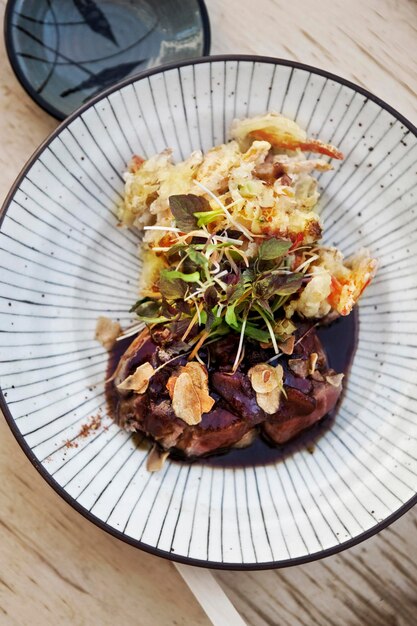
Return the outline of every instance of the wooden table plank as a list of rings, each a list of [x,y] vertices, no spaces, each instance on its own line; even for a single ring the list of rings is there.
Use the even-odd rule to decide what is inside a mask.
[[[114,539],[85,520],[56,495],[31,466],[11,435],[4,421],[0,421],[0,616],[0,624],[24,625],[89,624],[157,625],[179,624],[208,625],[208,620],[171,564],[141,552]],[[318,2],[271,0],[207,0],[212,24],[213,53],[254,53],[291,58],[322,67],[363,85],[390,103],[416,124],[417,120],[417,3],[412,0],[350,0],[322,0]],[[242,573],[228,572],[214,573],[249,625],[358,626],[407,626],[416,623],[417,607],[417,511],[410,511],[400,520],[374,538],[340,555],[321,561],[285,570]],[[3,143],[0,158],[0,198],[4,197],[18,172],[31,153],[57,123],[30,100],[14,77],[0,44],[0,135]],[[5,0],[0,0],[0,11],[4,11]]]
[[[349,79],[365,87],[399,110],[413,122],[417,123],[417,3],[413,0],[349,0],[320,0],[313,2],[302,0],[258,0],[254,2],[250,0],[206,0],[212,23],[212,53],[237,53],[256,54],[288,58],[316,66]]]
[[[341,624],[375,626],[395,625],[406,626],[416,623],[417,607],[417,564],[416,560],[417,512],[410,512],[401,519],[375,537],[339,555],[301,566],[272,572],[260,572],[240,573],[238,579],[233,572],[217,574],[229,596],[249,623],[258,626],[281,624],[317,624],[321,626],[337,626]]]
[[[4,420],[0,420],[0,564],[0,624],[57,626],[57,624],[114,626],[139,624],[144,626],[159,625],[163,626],[192,624],[208,626],[209,621],[171,563],[139,551],[107,534],[83,518],[53,491],[31,465],[15,441]]]

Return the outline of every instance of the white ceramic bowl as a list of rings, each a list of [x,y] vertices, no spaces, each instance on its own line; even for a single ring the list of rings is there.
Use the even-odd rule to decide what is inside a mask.
[[[2,211],[0,241],[0,350],[1,404],[12,431],[29,458],[53,488],[83,515],[112,534],[140,548],[171,559],[209,567],[264,568],[303,562],[334,553],[374,534],[417,502],[417,398],[416,375],[417,337],[416,208],[417,129],[387,105],[357,86],[320,70],[287,61],[254,57],[212,57],[149,72],[115,87],[71,116],[38,150],[15,183]],[[65,442],[74,438],[88,417],[106,409],[103,391],[107,354],[94,340],[95,319],[102,314],[129,323],[128,309],[135,300],[138,269],[135,233],[116,228],[115,208],[123,191],[122,173],[133,152],[147,157],[171,145],[177,158],[224,141],[232,119],[269,111],[281,111],[316,136],[341,148],[347,158],[333,170],[320,176],[326,241],[340,247],[347,254],[364,245],[380,259],[379,273],[361,301],[359,344],[345,394],[333,427],[318,441],[314,455],[303,449],[275,465],[230,469],[168,462],[160,473],[148,474],[145,467],[146,450],[136,447],[130,436],[104,417],[103,426],[78,442],[78,447],[66,447]]]

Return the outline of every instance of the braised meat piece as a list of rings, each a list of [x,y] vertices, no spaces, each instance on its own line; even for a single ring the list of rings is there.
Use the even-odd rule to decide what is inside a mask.
[[[320,383],[313,380],[312,391],[307,395],[291,387],[287,387],[287,397],[281,404],[279,412],[268,420],[264,422],[262,426],[263,432],[267,437],[275,443],[280,444],[285,443],[296,436],[302,431],[322,419],[327,413],[333,409],[340,395],[342,387],[335,387],[328,383]]]
[[[335,376],[335,372],[329,369],[326,356],[321,343],[313,327],[305,325],[300,325],[297,330],[298,340],[295,345],[293,354],[283,360],[284,370],[284,383],[285,395],[281,399],[279,410],[262,424],[262,431],[269,439],[278,444],[283,444],[296,436],[302,431],[320,420],[335,407],[342,390],[341,378]]]
[[[121,358],[108,386],[111,391],[116,422],[126,429],[144,433],[162,448],[184,457],[193,458],[227,450],[241,442],[248,445],[257,432],[276,444],[283,444],[322,418],[334,408],[342,390],[341,377],[328,367],[327,359],[314,327],[310,324],[298,323],[292,355],[281,355],[278,361],[281,381],[276,404],[271,411],[262,403],[251,375],[251,369],[262,363],[268,372],[273,372],[276,364],[267,365],[274,353],[270,349],[254,344],[235,373],[230,372],[238,340],[235,335],[226,336],[200,352],[203,359],[210,364],[209,370],[196,361],[190,362],[178,338],[145,331],[135,338]],[[175,388],[180,376],[190,389],[190,397],[176,394]],[[140,380],[141,388],[135,388],[136,380],[133,374],[144,367],[146,374]]]
[[[255,394],[251,386],[249,379],[245,374],[238,372],[232,375],[220,372],[214,372],[211,377],[211,386],[228,404],[237,415],[241,415],[251,426],[255,425],[261,422],[265,419],[265,415],[261,408],[257,404]]]
[[[242,438],[250,429],[250,425],[244,418],[240,417],[223,407],[219,406],[208,413],[202,415],[202,420],[198,425],[192,426],[187,426],[180,438],[177,442],[175,448],[187,457],[197,457],[228,449],[238,443]]]

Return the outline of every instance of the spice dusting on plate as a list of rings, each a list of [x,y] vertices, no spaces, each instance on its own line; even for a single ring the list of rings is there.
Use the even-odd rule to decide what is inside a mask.
[[[86,423],[81,426],[80,431],[77,437],[87,438],[92,432],[97,430],[101,427],[102,423],[102,418],[99,413],[90,417],[87,423]]]
[[[67,439],[64,443],[65,448],[69,449],[72,448],[77,448],[79,445],[78,438],[85,438],[102,427],[102,417],[99,412],[97,414],[89,417],[87,422],[81,425],[80,429],[76,436],[71,440]],[[108,429],[108,426],[103,426],[104,431]]]
[[[67,449],[72,448],[76,448],[78,447],[78,443],[74,440],[71,440],[67,439],[64,444]]]

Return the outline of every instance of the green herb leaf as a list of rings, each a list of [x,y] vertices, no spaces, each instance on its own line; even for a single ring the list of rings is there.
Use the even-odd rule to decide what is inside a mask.
[[[242,276],[243,283],[246,285],[250,284],[255,281],[256,274],[253,268],[248,268],[243,271]]]
[[[199,266],[205,266],[208,264],[208,260],[205,255],[198,251],[193,247],[190,246],[187,251],[188,258],[196,265]]]
[[[301,287],[304,276],[302,273],[295,273],[291,274],[270,274],[259,280],[257,280],[254,286],[254,294],[257,298],[268,299],[275,295],[289,295],[296,292]]]
[[[197,227],[201,227],[215,221],[220,217],[224,216],[224,213],[222,209],[218,209],[214,210],[211,210],[195,212],[194,215],[197,219]]]
[[[289,249],[292,245],[293,242],[282,239],[275,238],[271,238],[263,241],[259,248],[258,255],[259,259],[264,260],[272,260],[284,256]]]
[[[189,232],[197,228],[197,219],[194,214],[196,212],[201,212],[212,211],[209,202],[204,197],[191,194],[181,194],[179,195],[171,195],[169,198],[169,203],[171,211],[175,219],[177,227],[181,229],[184,232]]]
[[[143,304],[149,303],[149,302],[153,303],[156,301],[149,298],[140,298],[129,310],[129,312],[136,312],[139,307]]]
[[[148,324],[166,322],[170,319],[160,314],[161,306],[159,302],[153,300],[141,301],[143,302],[136,303],[135,307],[135,311],[140,320]]]
[[[169,279],[180,279],[186,282],[193,283],[200,281],[200,275],[198,271],[188,274],[175,270],[162,270],[159,275]]]
[[[174,255],[189,247],[187,246],[189,245],[181,243],[177,243],[177,244],[172,245],[165,253],[167,257],[173,256]]]
[[[214,314],[210,309],[207,313],[205,322],[205,330],[207,331],[211,331],[215,325],[216,320],[220,321],[218,317],[217,319]]]
[[[254,307],[257,311],[261,310],[264,315],[265,313],[267,317],[273,322],[274,322],[274,315],[267,300],[265,299],[258,299]]]
[[[269,332],[262,330],[248,322],[247,323],[245,329],[245,335],[260,342],[269,343],[271,339]]]
[[[246,289],[245,285],[242,279],[235,285],[229,285],[226,292],[227,300],[230,305],[235,302],[242,297]]]
[[[256,282],[253,287],[253,293],[256,298],[267,299],[273,296],[275,292],[275,287],[274,282],[277,283],[277,279],[273,282],[273,276],[269,276],[264,278],[259,278]]]
[[[226,307],[225,320],[227,324],[231,327],[236,330],[239,330],[241,326],[238,321],[236,314],[235,309],[236,304],[232,304]]]
[[[281,296],[286,295],[290,295],[295,293],[299,290],[302,285],[304,277],[303,273],[294,273],[292,274],[286,275],[286,279],[284,283],[283,283],[276,289],[274,293]]]
[[[217,318],[216,316],[212,329],[210,337],[215,336],[221,336],[226,335],[230,333],[230,327],[225,323],[223,318]]]
[[[161,276],[159,283],[160,290],[164,297],[168,300],[172,300],[183,299],[187,292],[187,285],[182,280],[178,279],[168,279]]]
[[[173,270],[163,270],[160,272],[159,287],[161,293],[166,300],[172,300],[183,299],[187,292],[188,289],[187,282],[196,282],[200,277],[199,273],[195,272],[192,274],[185,274],[181,272]]]

